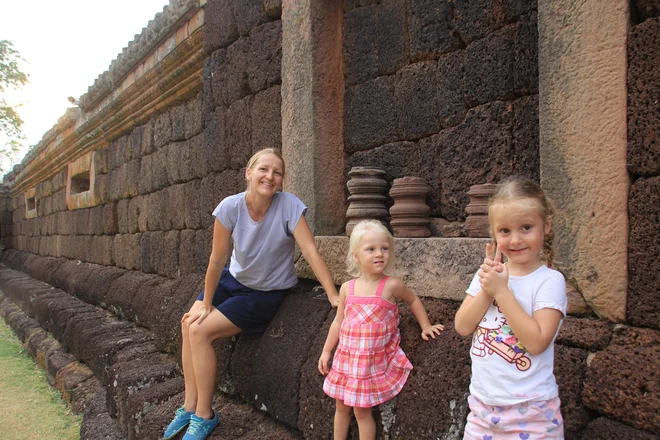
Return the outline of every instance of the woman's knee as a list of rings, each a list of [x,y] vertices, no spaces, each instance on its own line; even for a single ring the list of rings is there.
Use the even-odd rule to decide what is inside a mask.
[[[191,324],[186,324],[187,328],[186,332],[188,340],[192,343],[208,342],[212,342],[209,332],[206,325],[195,322]]]

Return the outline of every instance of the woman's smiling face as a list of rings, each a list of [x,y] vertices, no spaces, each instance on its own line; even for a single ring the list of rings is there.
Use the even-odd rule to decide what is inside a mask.
[[[249,183],[249,190],[262,195],[271,195],[281,188],[283,177],[283,163],[276,155],[268,153],[260,156],[252,168],[246,169],[246,178]]]

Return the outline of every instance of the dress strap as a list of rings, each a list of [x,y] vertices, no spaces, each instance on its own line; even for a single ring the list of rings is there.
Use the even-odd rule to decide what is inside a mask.
[[[355,279],[351,279],[349,282],[349,296],[353,296],[354,295],[354,291]]]
[[[377,297],[381,297],[382,296],[382,292],[384,288],[386,282],[389,277],[387,276],[383,276],[377,288],[376,295]]]

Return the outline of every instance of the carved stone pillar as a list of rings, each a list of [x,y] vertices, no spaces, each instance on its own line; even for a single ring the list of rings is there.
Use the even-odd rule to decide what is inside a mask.
[[[429,227],[430,222],[429,217],[430,208],[426,203],[426,196],[430,189],[423,178],[417,177],[402,177],[394,180],[392,187],[389,192],[390,196],[394,201],[394,205],[390,208],[391,223],[395,237],[412,238],[429,237],[431,234]]]
[[[467,193],[469,197],[470,201],[466,208],[468,215],[466,219],[465,225],[468,237],[490,237],[488,217],[488,205],[490,197],[494,195],[498,188],[498,184],[484,184],[482,185],[472,185]]]
[[[387,227],[388,211],[385,204],[386,200],[385,192],[387,187],[387,183],[383,176],[385,175],[385,171],[376,168],[364,167],[353,167],[348,174],[351,179],[346,183],[350,194],[348,198],[349,205],[346,215],[347,219],[346,230],[346,234],[350,236],[354,226],[361,220],[368,220],[372,219],[381,221]]]

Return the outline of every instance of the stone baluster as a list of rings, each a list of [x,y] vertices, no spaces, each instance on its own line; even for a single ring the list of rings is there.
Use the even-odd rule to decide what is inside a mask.
[[[389,193],[391,198],[394,200],[394,204],[390,209],[391,223],[395,237],[412,238],[429,237],[431,234],[429,227],[430,221],[429,216],[430,208],[426,203],[426,197],[430,189],[423,178],[406,176],[406,177],[395,179]]]
[[[346,229],[346,234],[350,236],[353,228],[359,221],[372,219],[378,220],[387,227],[388,211],[385,204],[386,200],[385,192],[387,187],[387,183],[383,176],[385,175],[385,171],[376,168],[364,167],[353,167],[348,174],[350,179],[347,183],[347,187],[350,194],[348,198],[349,206],[346,215],[347,220]]]
[[[490,237],[488,217],[488,205],[490,197],[494,195],[498,188],[498,184],[483,184],[481,185],[473,185],[467,193],[469,197],[470,201],[466,208],[468,215],[466,219],[465,225],[468,237]]]

